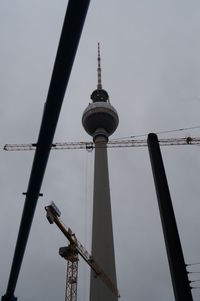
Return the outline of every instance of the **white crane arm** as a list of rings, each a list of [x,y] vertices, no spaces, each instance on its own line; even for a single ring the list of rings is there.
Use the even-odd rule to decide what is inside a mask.
[[[187,145],[200,145],[200,138],[198,137],[193,137],[187,136],[189,137],[171,138],[159,139],[159,142],[161,146],[166,146]],[[117,140],[110,140],[107,144],[107,148],[112,148],[133,147],[146,147],[147,145],[147,140],[145,139],[121,139]],[[52,150],[79,149],[93,150],[95,148],[95,144],[92,142],[83,141],[81,142],[69,142],[57,143],[53,143],[51,148]],[[35,150],[38,144],[34,143],[32,144],[7,144],[4,146],[4,150],[9,151],[18,151]]]

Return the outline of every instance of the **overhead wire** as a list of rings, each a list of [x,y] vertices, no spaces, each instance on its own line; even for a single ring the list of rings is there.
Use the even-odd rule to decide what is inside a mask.
[[[196,274],[200,274],[200,271],[188,271],[188,274],[194,274],[195,273]]]
[[[87,215],[88,197],[88,156],[89,156],[88,152],[89,151],[85,152],[84,169],[83,174],[83,178],[84,188],[83,186],[84,192],[83,202],[84,212],[84,221],[83,219],[84,225],[84,246],[88,247],[87,246],[88,237],[87,232]],[[82,291],[83,299],[87,299],[87,292],[86,285],[83,285]],[[87,279],[87,270],[85,264],[83,268],[82,266],[82,273],[84,280]]]
[[[191,263],[185,265],[188,266],[199,265],[200,263],[200,262],[196,262],[198,263]]]
[[[147,134],[143,135],[137,135],[133,136],[114,139],[109,140],[108,145],[107,143],[107,148],[111,148],[136,147],[147,147],[147,139],[132,139],[138,137],[146,136]],[[101,146],[97,146],[91,141],[80,141],[78,142],[63,142],[53,143],[51,149],[53,150],[76,149],[86,149],[89,153],[95,148],[101,148]],[[182,145],[200,145],[200,137],[192,137],[189,135],[183,137],[159,138],[159,142],[161,146]],[[9,151],[18,151],[35,150],[38,144],[32,143],[27,144],[7,144],[4,146],[4,150]],[[181,131],[191,129],[195,129],[200,128],[200,125],[191,127],[176,129],[168,131],[161,131],[155,133],[165,133]]]
[[[191,280],[189,281],[190,283],[195,282],[199,282],[200,280]]]
[[[90,220],[91,212],[90,214],[91,208],[91,183],[92,179],[91,170],[92,158],[93,154],[92,153],[92,149],[90,148],[91,149],[86,149],[87,151],[85,156],[84,177],[83,181],[84,185],[84,199],[83,197],[84,205],[84,246],[88,249],[90,249],[90,241],[89,237],[91,236],[90,231]],[[88,286],[89,288],[89,279],[88,270],[86,265],[84,265],[83,274],[85,284],[83,287],[83,295],[85,300],[89,298],[89,292],[87,288]]]
[[[200,281],[199,279],[195,280],[189,280],[191,290],[192,289],[200,289],[200,286],[192,286],[193,283],[198,282]]]
[[[183,131],[187,130],[200,129],[200,125],[196,126],[182,128],[169,130],[157,131],[156,132],[154,131],[155,134],[162,134],[176,132]],[[116,138],[109,141],[121,140],[131,138],[145,137],[146,136],[150,133],[149,132],[147,133],[137,135],[133,135],[129,136]]]

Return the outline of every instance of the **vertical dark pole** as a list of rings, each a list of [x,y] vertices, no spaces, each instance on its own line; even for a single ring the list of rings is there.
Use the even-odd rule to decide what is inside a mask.
[[[148,145],[153,174],[157,196],[161,219],[169,264],[173,286],[175,298],[176,301],[193,301],[192,296],[185,264],[182,249],[177,227],[176,221],[173,208],[168,185],[158,140],[157,135],[152,133],[148,135]]]
[[[78,46],[88,9],[90,0],[69,0],[59,43],[56,57],[46,102],[41,124],[38,140],[27,190],[26,197],[19,230],[12,264],[7,289],[6,294],[2,297],[2,301],[16,301],[14,294],[24,255],[37,203],[50,152],[56,128],[64,97],[70,76],[73,64]]]

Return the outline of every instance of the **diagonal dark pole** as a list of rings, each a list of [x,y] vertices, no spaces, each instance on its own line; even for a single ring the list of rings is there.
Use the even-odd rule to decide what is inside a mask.
[[[69,0],[61,35],[56,57],[53,71],[48,93],[43,116],[36,149],[29,181],[24,207],[20,226],[16,246],[6,293],[6,295],[2,297],[2,300],[7,301],[16,300],[14,293],[24,254],[31,226],[45,171],[52,143],[64,96],[70,75],[73,63],[79,42],[90,0]]]
[[[189,284],[187,272],[178,231],[174,212],[173,208],[166,176],[163,162],[157,135],[152,133],[148,135],[148,141],[147,139],[152,168],[155,185],[160,213],[164,236],[168,258],[174,292],[175,300],[178,301],[192,301],[191,289]]]

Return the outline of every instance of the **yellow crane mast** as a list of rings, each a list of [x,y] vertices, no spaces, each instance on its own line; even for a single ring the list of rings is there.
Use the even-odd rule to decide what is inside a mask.
[[[59,253],[61,256],[67,260],[67,265],[66,286],[65,301],[77,301],[77,291],[78,269],[78,259],[79,261],[78,255],[80,255],[93,270],[96,274],[113,293],[118,297],[120,297],[119,291],[108,276],[100,267],[95,260],[77,239],[75,235],[70,228],[66,227],[59,218],[61,213],[53,201],[50,205],[45,207],[46,212],[46,216],[51,225],[52,224],[55,223],[69,241],[69,246],[67,247],[60,248]]]
[[[60,256],[67,260],[67,265],[66,282],[65,301],[77,301],[77,291],[78,271],[78,260],[79,262],[78,253],[77,251],[70,243],[69,246],[60,248],[59,251]]]

